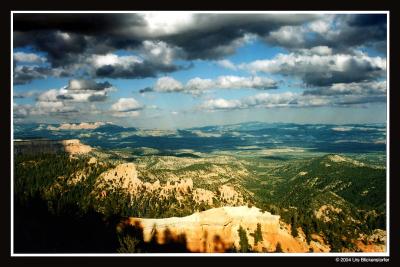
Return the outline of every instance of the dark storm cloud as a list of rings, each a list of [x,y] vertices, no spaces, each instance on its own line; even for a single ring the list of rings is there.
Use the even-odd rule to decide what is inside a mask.
[[[370,66],[361,66],[358,64],[353,62],[346,71],[331,71],[324,73],[315,73],[317,74],[310,73],[306,73],[302,78],[306,85],[311,86],[328,86],[337,83],[348,83],[357,82],[368,81],[374,80],[384,75],[384,70],[379,68],[374,68]]]
[[[14,68],[14,72],[13,83],[17,85],[26,84],[30,82],[35,79],[44,79],[49,72],[50,70],[45,69],[44,74],[43,72],[44,68],[31,68],[27,66],[24,66],[20,68]]]
[[[106,14],[96,13],[47,13],[39,14],[17,13],[13,15],[14,19],[14,23],[13,24],[14,30],[24,32],[50,30],[91,35],[102,34],[116,34],[122,28],[130,26],[145,26],[146,23],[140,15],[134,14],[114,14],[110,13]]]
[[[387,15],[385,14],[358,14],[351,16],[348,20],[348,25],[352,26],[361,27],[375,26],[378,25],[381,27],[385,27],[386,28],[387,19]]]
[[[387,33],[386,14],[376,14],[373,15],[369,14],[358,14],[360,15],[345,16],[345,25],[340,31],[338,35],[329,40],[327,44],[333,47],[343,48],[357,46],[373,46],[377,43],[386,42],[387,37]]]
[[[303,95],[329,96],[353,95],[376,96],[386,95],[387,89],[387,85],[386,81],[374,81],[372,82],[364,82],[356,83],[358,82],[348,83],[338,83],[328,87],[320,87],[312,89],[308,89],[303,92]]]
[[[30,46],[39,51],[45,52],[49,61],[53,67],[57,67],[64,66],[78,62],[78,56],[86,51],[88,44],[84,36],[73,33],[64,33],[57,31],[40,31],[38,32],[29,32],[22,34],[18,34],[14,35],[14,39],[15,47],[19,47]]]
[[[129,65],[129,67],[118,65],[114,66],[110,65],[106,65],[96,69],[96,77],[120,78],[137,78],[156,77],[160,73],[167,73],[175,71],[184,68],[179,66],[173,65],[168,65],[158,64],[146,61],[142,63]]]
[[[219,59],[223,57],[234,53],[236,49],[244,40],[240,40],[248,34],[253,34],[263,36],[272,31],[286,25],[300,25],[306,22],[312,21],[316,19],[317,15],[286,15],[264,14],[196,14],[191,25],[181,32],[167,36],[165,40],[183,48],[188,59]]]
[[[387,99],[386,95],[378,95],[376,96],[349,96],[342,98],[338,99],[338,100],[335,104],[339,106],[343,106],[358,105],[370,103],[386,103]]]
[[[198,59],[213,60],[234,54],[236,49],[256,36],[260,37],[268,43],[293,50],[300,49],[307,49],[317,46],[328,46],[336,53],[352,53],[356,47],[369,47],[385,53],[386,46],[386,15],[335,15],[331,21],[326,22],[328,30],[311,32],[307,25],[324,20],[326,16],[313,14],[193,14],[188,21],[175,24],[159,25],[142,14],[26,14],[14,14],[14,47],[31,47],[37,51],[45,52],[47,61],[54,68],[63,68],[66,75],[81,67],[90,77],[125,78],[136,78],[155,77],[160,74],[173,72],[184,68],[174,63],[174,59],[193,60]],[[88,59],[95,55],[106,55],[118,50],[137,52],[142,61],[134,64],[104,64],[95,67]],[[304,75],[305,82],[321,86],[335,82],[348,82],[349,78],[341,73],[332,73],[332,77],[326,76],[323,80]],[[25,83],[37,78],[41,78],[52,74],[45,74],[40,71],[30,74],[27,68],[16,79],[16,83]],[[164,56],[152,55],[154,45],[164,50]],[[355,81],[362,80],[362,74],[352,73]],[[368,73],[374,72],[368,69]]]
[[[296,77],[302,80],[305,86],[310,87],[319,87],[328,86],[339,83],[353,83],[371,81],[375,81],[386,76],[386,59],[381,57],[370,57],[363,53],[358,53],[353,55],[347,54],[332,54],[331,48],[325,47],[316,47],[309,50],[303,50],[288,54],[278,54],[275,58],[264,60],[258,60],[248,63],[239,65],[239,68],[248,70],[252,72],[261,72],[279,74],[286,76]]]
[[[29,46],[39,51],[46,52],[49,61],[53,67],[65,66],[79,62],[82,56],[84,57],[88,54],[101,54],[118,49],[137,48],[141,43],[141,39],[123,32],[128,27],[141,26],[145,25],[140,15],[130,14],[14,14],[14,47],[20,47]]]
[[[55,69],[47,67],[35,66],[14,66],[13,79],[13,83],[17,85],[25,84],[29,83],[33,80],[40,79],[44,79],[48,77],[48,76],[61,77],[66,77],[70,75],[71,74],[66,71],[61,69]]]
[[[56,99],[61,101],[66,100],[72,100],[74,99],[72,95],[58,95],[57,94]]]
[[[107,99],[107,95],[91,95],[88,97],[88,101],[91,102],[102,102],[106,100]]]
[[[307,28],[307,26],[303,25],[299,27],[283,27],[277,31],[273,31],[268,34],[265,39],[269,43],[291,49],[296,49],[311,48],[317,46],[326,46],[330,47],[336,52],[351,52],[353,49],[361,46],[373,48],[382,53],[386,53],[387,26],[386,21],[386,14],[355,14],[351,15],[337,15],[330,21],[320,20],[320,22],[329,24],[328,29],[320,31]]]
[[[143,93],[152,92],[155,90],[151,87],[146,87],[144,88],[139,90],[139,93]]]
[[[270,31],[284,25],[298,25],[316,18],[316,15],[286,15],[256,14],[249,15],[243,14],[194,14],[191,22],[182,28],[171,33],[157,32],[150,30],[148,23],[141,14],[14,14],[14,43],[15,47],[29,46],[46,53],[49,61],[53,67],[66,66],[78,62],[83,57],[93,54],[103,54],[120,49],[137,49],[146,40],[160,40],[183,49],[180,57],[187,59],[211,59],[220,58],[226,55],[232,54],[241,43],[240,38],[244,37],[246,33],[250,33],[263,35]],[[179,69],[176,65],[167,67],[157,64],[145,64],[132,73],[113,69],[108,67],[98,70],[98,74],[102,77],[109,74],[113,77],[144,77],[153,76],[158,72],[170,72]],[[155,67],[155,71],[150,69]]]

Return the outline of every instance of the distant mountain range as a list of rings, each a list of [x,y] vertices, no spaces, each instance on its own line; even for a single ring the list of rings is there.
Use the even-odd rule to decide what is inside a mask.
[[[351,124],[345,125],[315,124],[274,123],[252,122],[238,124],[211,126],[172,130],[152,130],[121,126],[110,123],[96,123],[80,125],[46,124],[14,124],[14,139],[31,139],[42,138],[59,140],[79,138],[85,144],[106,149],[119,149],[145,147],[157,149],[163,152],[180,149],[188,149],[206,153],[225,150],[234,151],[243,149],[240,147],[254,147],[254,149],[266,148],[297,147],[317,152],[332,153],[386,152],[386,124]]]

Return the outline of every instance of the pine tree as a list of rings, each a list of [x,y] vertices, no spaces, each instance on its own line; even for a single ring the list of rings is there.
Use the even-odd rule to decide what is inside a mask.
[[[291,234],[293,237],[297,237],[298,236],[297,225],[297,217],[298,216],[294,215],[291,220]]]
[[[240,226],[238,230],[238,232],[240,240],[239,242],[240,248],[239,252],[246,253],[244,252],[248,252],[252,249],[251,248],[248,242],[247,234],[245,229],[244,229]]]
[[[122,237],[118,237],[118,239],[120,246],[117,250],[117,252],[122,253],[131,253],[140,252],[140,251],[137,247],[139,243],[139,239],[138,241],[135,237],[128,235]]]
[[[261,224],[259,223],[257,223],[257,228],[254,233],[250,234],[250,235],[254,237],[254,245],[257,245],[257,243],[263,241],[262,233],[261,228]]]
[[[280,242],[278,242],[276,246],[275,252],[280,253],[284,252],[283,251],[282,247],[281,246]]]

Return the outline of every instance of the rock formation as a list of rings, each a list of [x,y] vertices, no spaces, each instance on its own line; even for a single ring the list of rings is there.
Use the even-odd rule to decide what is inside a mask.
[[[239,244],[240,240],[238,232],[240,226],[246,231],[249,242],[254,251],[263,252],[274,252],[279,241],[284,252],[308,252],[309,247],[306,243],[299,239],[291,236],[289,231],[280,220],[280,216],[265,212],[255,207],[240,206],[238,207],[227,207],[215,208],[200,212],[184,217],[175,217],[160,219],[153,219],[137,218],[131,217],[122,223],[122,226],[130,225],[142,228],[144,241],[149,243],[152,238],[156,237],[158,243],[163,244],[166,240],[167,236],[178,238],[184,236],[187,244],[187,249],[193,252],[223,252],[234,247],[240,248]],[[253,235],[257,228],[257,224],[261,224],[261,229],[263,240],[255,245]]]
[[[35,154],[48,153],[52,154],[64,152],[68,153],[72,155],[79,154],[84,154],[88,153],[92,151],[92,147],[82,144],[79,139],[63,140],[54,140],[39,139],[35,140],[14,140],[14,153],[19,154]]]

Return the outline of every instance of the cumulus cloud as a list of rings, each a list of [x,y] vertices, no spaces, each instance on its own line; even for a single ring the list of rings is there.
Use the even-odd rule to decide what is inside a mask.
[[[18,106],[13,110],[18,114],[22,114],[26,116],[31,115],[38,115],[67,116],[74,113],[75,115],[89,113],[93,113],[96,111],[93,105],[88,106],[87,103],[101,101],[105,101],[109,92],[116,90],[109,82],[97,83],[92,80],[74,79],[76,80],[70,80],[68,84],[60,89],[51,89],[40,93],[35,91],[27,92],[23,97],[28,97],[28,93],[30,97],[35,96],[35,105],[23,106]]]
[[[77,79],[74,79],[70,80],[68,85],[66,88],[67,90],[78,91],[83,91],[87,90],[92,91],[92,90],[97,91],[104,90],[108,88],[110,88],[113,86],[107,81],[102,83],[98,83],[93,80]]]
[[[248,77],[234,76],[228,75],[226,76],[220,76],[215,79],[205,79],[197,77],[190,79],[186,84],[182,84],[182,83],[171,77],[163,77],[158,79],[155,84],[153,88],[149,87],[140,90],[141,93],[149,92],[153,91],[158,92],[181,92],[188,93],[196,95],[201,94],[208,90],[217,89],[255,89],[262,90],[275,89],[278,87],[277,82],[273,80],[268,78],[255,76],[253,77]]]
[[[173,57],[167,52],[159,51],[157,47],[152,48],[154,49],[149,48],[148,54],[141,56],[143,57],[133,56],[120,56],[110,53],[103,55],[92,55],[87,61],[89,65],[85,66],[85,62],[80,64],[86,68],[92,77],[124,78],[137,78],[154,77],[160,73],[167,73],[175,71],[184,67],[172,64]]]
[[[319,20],[309,23],[309,25],[308,26],[311,31],[314,32],[321,34],[325,34],[326,33],[330,30],[333,16],[331,15],[329,15]]]
[[[224,59],[225,60],[221,60],[217,61],[217,64],[225,68],[233,70],[236,70],[237,68],[235,64],[228,60]]]
[[[142,109],[142,105],[136,100],[133,98],[120,98],[117,102],[112,105],[111,108],[112,111],[125,112],[134,111]]]
[[[288,48],[294,48],[303,47],[305,42],[306,42],[306,35],[305,37],[306,30],[304,27],[300,26],[284,26],[275,31],[270,32],[268,36],[265,39],[268,43],[281,46]]]
[[[217,99],[211,99],[207,100],[200,105],[200,109],[211,110],[223,110],[240,109],[244,109],[258,107],[271,107],[288,106],[291,102],[295,100],[298,95],[293,93],[287,92],[289,93],[273,94],[265,93],[261,93],[256,95],[247,97],[240,99],[233,99],[229,100],[221,98]]]
[[[112,105],[110,109],[112,116],[117,117],[136,117],[140,115],[140,110],[144,108],[145,107],[136,100],[137,99],[131,98],[120,98],[119,100]]]
[[[200,107],[206,109],[206,110],[221,109],[236,109],[241,108],[242,104],[240,100],[229,100],[220,98],[218,99],[210,99],[201,104]]]
[[[186,26],[177,33],[173,35],[164,37],[168,41],[173,42],[178,46],[183,48],[189,59],[218,59],[224,56],[234,53],[237,48],[248,41],[248,37],[251,35],[263,36],[270,32],[283,26],[292,25],[300,25],[318,18],[316,15],[304,14],[299,14],[291,16],[286,14],[228,14],[194,14],[191,23],[187,23]]]
[[[143,41],[141,51],[144,58],[149,61],[152,62],[160,63],[164,65],[170,65],[172,64],[174,59],[180,57],[182,58],[184,53],[181,48],[171,46],[165,42],[161,41],[155,41],[145,40],[147,41]]]
[[[274,108],[293,107],[291,108],[308,107],[335,106],[348,106],[380,102],[386,102],[386,97],[382,95],[373,96],[369,95],[346,95],[338,97],[338,95],[321,95],[307,94],[288,92],[283,93],[278,93],[274,94],[266,93],[262,93],[238,99],[225,99],[221,98],[215,99],[209,99],[205,101],[197,107],[201,110],[209,110],[207,111],[220,110],[249,109],[254,108]]]
[[[387,85],[386,81],[375,81],[371,82],[351,83],[336,83],[328,87],[325,87],[305,90],[304,93],[306,95],[386,95],[387,89]]]
[[[34,63],[42,63],[46,62],[46,58],[38,55],[34,53],[17,52],[13,54],[13,58],[15,62]]]
[[[151,77],[176,71],[185,67],[174,64],[176,59],[187,60],[222,60],[226,56],[233,54],[237,49],[255,38],[259,38],[273,45],[280,46],[294,51],[319,46],[328,46],[336,53],[348,53],[360,47],[367,47],[384,51],[386,47],[386,14],[339,14],[335,15],[299,14],[228,14],[163,12],[161,13],[112,14],[32,14],[26,13],[14,14],[14,44],[16,48],[29,46],[38,51],[46,54],[47,62],[54,68],[63,69],[66,74],[71,73],[77,65],[81,68],[86,69],[92,78],[98,77],[121,78],[140,78]],[[113,53],[117,50],[134,51],[136,56],[118,56]],[[35,56],[18,54],[16,58],[34,61],[40,61]],[[20,83],[43,77],[36,73],[29,79],[18,79]],[[221,61],[218,63],[234,70],[235,66],[227,61]],[[93,58],[94,62],[104,60],[102,64],[91,64]],[[24,69],[25,73],[34,72],[34,69]]]
[[[157,92],[177,92],[185,90],[182,84],[182,83],[171,77],[160,77],[156,82],[153,89]]]
[[[30,105],[22,105],[14,102],[13,105],[13,117],[16,118],[23,118],[27,117],[30,113],[30,111],[32,108],[32,106]]]
[[[39,94],[40,96],[40,92],[39,91],[31,90],[32,91],[18,92],[14,92],[13,94],[13,98],[19,99],[28,98],[36,98]]]
[[[275,73],[287,76],[292,76],[300,78],[306,85],[315,86],[327,86],[336,83],[347,83],[367,81],[371,81],[386,76],[386,58],[378,57],[372,57],[360,52],[354,55],[346,54],[331,54],[329,48],[323,47],[315,47],[315,48],[297,53],[283,54],[279,54],[272,59],[258,60],[248,63],[240,64],[239,68],[254,72]]]
[[[339,15],[325,14],[318,19],[299,25],[291,25],[283,26],[276,30],[271,32],[263,39],[268,43],[286,48],[291,50],[306,49],[317,46],[326,46],[330,47],[335,51],[339,53],[350,52],[362,46],[373,48],[381,52],[385,52],[387,33],[386,14],[343,14]]]
[[[227,89],[236,88],[234,89],[241,88],[245,88],[262,89],[260,90],[267,89],[276,89],[277,87],[277,82],[271,79],[263,77],[258,77],[256,76],[250,77],[228,76],[219,76],[215,82],[215,86],[216,88]]]
[[[108,14],[14,14],[14,43],[15,47],[31,46],[38,51],[46,53],[48,62],[54,67],[60,67],[66,69],[76,63],[90,65],[85,59],[90,58],[94,55],[107,55],[117,50],[134,50],[143,57],[143,62],[136,62],[130,59],[130,64],[105,64],[91,73],[101,77],[125,78],[130,77],[153,77],[157,74],[175,71],[181,68],[172,64],[175,59],[217,59],[235,52],[237,48],[248,42],[256,35],[263,35],[282,26],[289,25],[296,25],[315,20],[318,16],[310,14],[287,15],[263,14],[207,14],[173,13]],[[119,62],[128,58],[118,57]]]
[[[35,115],[46,115],[54,113],[60,114],[63,113],[71,113],[78,112],[78,111],[75,106],[67,105],[65,102],[61,101],[39,101],[37,102],[36,103],[35,108],[30,111],[30,114]]]
[[[37,101],[44,102],[56,102],[60,101],[59,97],[58,96],[60,95],[59,90],[55,89],[51,89],[41,94],[37,97]]]
[[[13,73],[13,83],[17,85],[30,83],[32,80],[41,79],[45,79],[48,77],[66,77],[70,75],[71,74],[62,69],[58,68],[53,68],[34,65],[16,65],[18,66],[14,66]]]
[[[197,77],[190,79],[186,84],[185,86],[185,90],[189,92],[196,93],[196,92],[200,93],[207,90],[214,88],[216,88],[216,81],[215,81],[211,79],[204,79]]]
[[[139,93],[144,94],[144,93],[153,92],[153,88],[151,87],[146,87],[144,88],[139,90]]]
[[[60,101],[69,102],[97,102],[106,100],[109,92],[117,90],[108,82],[98,83],[93,80],[74,79],[69,81],[69,84],[60,89],[52,89],[45,92],[41,94],[37,97],[37,101],[44,102],[56,102]]]

